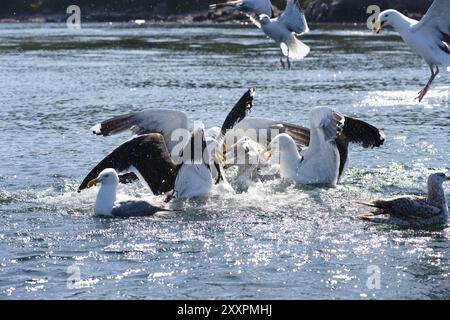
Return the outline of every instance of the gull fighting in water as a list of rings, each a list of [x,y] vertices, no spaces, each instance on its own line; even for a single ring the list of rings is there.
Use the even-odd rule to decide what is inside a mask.
[[[189,198],[207,195],[214,185],[225,184],[224,190],[232,189],[222,172],[220,161],[209,151],[204,126],[200,125],[195,127],[187,143],[174,139],[173,134],[178,130],[189,133],[187,115],[180,111],[164,109],[151,109],[145,111],[119,116],[103,122],[93,127],[92,131],[97,135],[107,136],[131,130],[136,136],[122,144],[105,158],[88,174],[79,187],[79,191],[87,188],[90,181],[98,176],[105,169],[112,168],[123,175],[118,178],[123,182],[129,182],[138,179],[149,187],[154,195],[167,194],[167,200],[174,198]],[[254,96],[254,89],[250,89],[241,98],[226,118],[220,131],[220,137],[246,117],[251,110]],[[220,145],[216,140],[215,144]]]
[[[419,93],[417,99],[421,102],[427,93],[431,85],[440,71],[439,66],[450,72],[450,0],[435,0],[423,18],[419,21],[409,18],[395,10],[388,10],[381,12],[374,26],[376,34],[380,32],[383,26],[390,25],[398,32],[409,47],[417,54],[423,57],[431,70],[431,76],[428,82],[425,86]]]
[[[373,211],[359,216],[360,219],[376,223],[381,223],[397,225],[405,227],[424,227],[446,223],[449,215],[448,205],[443,188],[443,183],[450,180],[450,178],[443,173],[436,173],[429,176],[428,181],[428,193],[427,197],[415,197],[409,196],[386,200],[382,199],[375,200],[371,202],[359,202],[357,203],[375,208]]]
[[[348,150],[350,142],[362,144],[364,148],[373,147],[378,147],[384,144],[384,137],[378,129],[371,125],[360,120],[354,119],[340,114],[327,107],[318,107],[311,110],[309,122],[309,137],[308,148],[304,154],[300,154],[295,140],[288,133],[283,133],[277,136],[271,141],[269,150],[280,165],[280,173],[281,177],[303,185],[312,184],[321,184],[335,187],[344,175],[346,166],[348,159]]]
[[[291,67],[290,59],[296,60],[300,60],[306,57],[310,53],[310,48],[301,41],[297,39],[296,35],[301,35],[308,32],[309,28],[305,17],[300,7],[298,0],[287,0],[287,4],[283,13],[278,17],[272,19],[272,5],[270,0],[240,0],[236,1],[231,1],[221,4],[217,4],[210,6],[213,9],[221,7],[229,7],[237,9],[247,14],[251,21],[259,28],[270,38],[276,42],[280,46],[282,54],[280,61],[283,67],[286,68],[286,65],[282,58],[286,56],[287,64],[289,70]]]
[[[236,142],[232,147],[227,149],[225,162],[226,166],[238,165],[240,174],[248,174],[258,180],[263,180],[258,173],[259,169],[266,167],[268,163],[273,167],[279,167],[279,174],[270,174],[274,179],[278,176],[302,184],[321,184],[336,186],[344,175],[348,159],[350,142],[361,144],[364,148],[378,147],[384,144],[384,136],[377,128],[363,121],[347,116],[342,115],[327,107],[319,107],[310,111],[310,128],[264,118],[248,117],[243,120],[227,133],[226,139],[227,143],[234,138]],[[299,153],[299,149],[306,147],[306,151]],[[245,157],[245,161],[239,161],[239,157]]]

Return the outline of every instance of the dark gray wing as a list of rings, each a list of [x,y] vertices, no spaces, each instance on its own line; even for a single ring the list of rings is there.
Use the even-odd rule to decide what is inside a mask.
[[[246,118],[252,110],[253,106],[253,102],[255,94],[255,89],[251,88],[244,94],[232,109],[226,118],[222,126],[220,135],[218,138],[218,142],[220,146],[223,142],[228,131],[233,129],[236,125]],[[224,180],[225,175],[223,171],[223,166],[215,156],[213,159],[213,164],[218,174],[214,184],[218,184]],[[225,147],[222,154],[225,156],[227,152]]]
[[[384,144],[385,139],[379,129],[366,122],[350,117],[341,115],[335,112],[334,116],[338,118],[344,118],[344,123],[341,134],[339,134],[335,140],[340,156],[340,161],[339,176],[341,177],[344,172],[348,158],[349,150],[349,143],[361,144],[364,148],[375,147],[379,147]]]
[[[157,213],[157,212],[170,211],[170,210],[165,209],[151,205],[148,201],[125,201],[124,202],[120,202],[116,204],[112,211],[112,215],[115,217],[125,218],[134,217],[142,217],[151,216]]]
[[[244,94],[232,109],[226,118],[222,126],[221,131],[221,137],[225,136],[226,132],[234,127],[238,123],[244,119],[252,110],[253,106],[253,102],[255,94],[255,89],[251,88]]]
[[[127,173],[131,171],[133,167],[136,169],[148,185],[154,194],[159,194],[167,192],[173,189],[177,171],[176,166],[171,159],[163,138],[160,134],[150,134],[137,137],[124,143],[116,149],[104,159],[88,174],[79,187],[79,191],[86,189],[89,181],[97,177],[104,169],[111,168],[115,169],[119,173]]]
[[[342,154],[349,153],[343,149],[348,149],[348,143],[357,143],[366,148],[373,147],[378,147],[384,144],[385,138],[379,129],[363,121],[351,117],[345,116],[344,124],[342,131],[339,135],[340,139],[337,139],[338,145],[342,147]],[[309,146],[310,138],[310,130],[304,127],[287,123],[280,123],[279,125],[275,125],[270,128],[275,129],[279,129],[281,133],[286,133],[290,135],[299,146]],[[346,141],[342,140],[344,135]],[[335,115],[339,115],[336,112]]]
[[[132,183],[138,180],[140,180],[139,179],[135,173],[131,172],[123,174],[121,174],[119,176],[119,180],[121,184],[127,184]]]
[[[379,147],[383,145],[385,141],[383,134],[381,133],[379,129],[366,122],[353,118],[345,116],[345,120],[343,130],[343,134],[350,143],[354,143],[361,144],[364,148],[375,147]]]
[[[273,126],[272,128],[278,128],[280,129],[280,133],[285,133],[292,137],[296,144],[301,147],[302,146],[306,147],[309,146],[310,140],[310,130],[307,128],[300,126],[284,122],[281,122],[280,125]]]
[[[186,113],[181,111],[168,109],[151,109],[132,113],[115,117],[96,125],[91,128],[92,132],[97,135],[110,136],[130,130],[135,135],[141,135],[153,133],[160,133],[164,138],[167,148],[171,153],[173,148],[179,141],[172,141],[172,135],[175,130],[182,129],[188,130],[188,119]]]
[[[345,136],[343,135],[339,135],[335,140],[336,146],[338,150],[340,156],[339,177],[342,177],[343,174],[347,163],[349,151],[349,143]]]
[[[135,135],[139,135],[153,133],[158,133],[165,134],[179,128],[187,129],[187,117],[186,113],[181,111],[168,109],[149,109],[147,110],[118,116],[105,121],[92,127],[92,132],[97,135],[108,136],[117,134],[129,130]]]

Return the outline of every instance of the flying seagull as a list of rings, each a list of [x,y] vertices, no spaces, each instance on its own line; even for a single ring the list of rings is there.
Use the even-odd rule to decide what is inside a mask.
[[[427,93],[434,80],[440,72],[439,66],[450,72],[450,0],[435,0],[423,18],[419,21],[409,18],[395,10],[388,10],[381,12],[374,26],[376,34],[380,32],[383,26],[390,25],[398,32],[409,47],[417,54],[423,57],[431,70],[431,76],[428,82],[425,86],[419,93],[417,99],[421,102]]]
[[[272,3],[268,0],[242,0],[238,1],[231,1],[221,4],[212,5],[211,8],[214,9],[220,7],[230,7],[235,8],[247,14],[251,21],[259,28],[270,38],[276,42],[280,46],[282,55],[280,58],[281,65],[286,69],[286,65],[282,57],[286,57],[288,70],[292,67],[289,59],[300,60],[306,57],[310,51],[309,47],[297,39],[296,35],[301,35],[309,31],[308,25],[305,17],[300,7],[298,0],[287,0],[287,4],[283,13],[278,17],[272,19]]]
[[[163,208],[157,207],[146,201],[140,200],[130,200],[117,202],[116,198],[118,183],[119,185],[119,177],[117,173],[114,169],[106,169],[101,172],[99,176],[88,183],[88,187],[92,187],[98,184],[102,184],[98,192],[94,209],[94,215],[101,217],[114,217],[119,218],[140,217],[151,216],[158,212],[171,211]]]
[[[122,174],[126,174],[127,180],[133,180],[137,178],[149,187],[152,192],[157,195],[169,193],[169,198],[189,198],[206,195],[211,189],[214,184],[226,183],[225,177],[221,172],[220,163],[206,155],[210,154],[207,149],[204,125],[198,125],[192,133],[188,142],[183,145],[181,151],[177,150],[181,142],[172,140],[172,134],[177,130],[181,129],[188,132],[188,126],[187,115],[181,111],[162,109],[153,109],[116,117],[94,126],[92,130],[95,134],[106,136],[129,130],[137,135],[121,145],[105,158],[88,174],[79,187],[79,191],[86,189],[90,181],[98,176],[103,169],[112,168]],[[222,127],[221,132],[225,133],[249,113],[253,105],[254,89],[249,89],[233,108]],[[214,182],[210,166],[215,167],[218,177]]]
[[[448,206],[443,187],[443,183],[450,180],[450,178],[443,173],[436,173],[429,176],[428,181],[428,193],[427,197],[415,197],[409,196],[386,200],[382,199],[375,200],[371,202],[357,202],[360,204],[373,207],[373,211],[359,216],[360,219],[376,223],[381,223],[397,225],[405,227],[423,227],[441,224],[446,224],[449,214]]]

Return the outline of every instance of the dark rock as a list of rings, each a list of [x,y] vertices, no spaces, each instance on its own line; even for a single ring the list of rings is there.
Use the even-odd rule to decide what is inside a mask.
[[[399,0],[313,0],[308,6],[306,10],[306,15],[309,21],[316,22],[347,22],[351,23],[356,22],[361,23],[366,22],[369,16],[366,12],[367,8],[371,5],[376,5],[380,6],[381,10],[390,9],[396,9],[405,14],[411,17],[418,19],[423,15],[431,4],[433,0],[417,0],[413,1]]]

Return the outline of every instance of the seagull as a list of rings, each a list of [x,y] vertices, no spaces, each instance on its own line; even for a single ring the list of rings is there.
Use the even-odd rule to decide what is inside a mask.
[[[290,160],[282,166],[282,170],[286,179],[291,179],[300,183],[309,183],[328,184],[334,186],[343,179],[348,161],[349,155],[350,143],[361,144],[363,148],[378,147],[384,144],[385,138],[379,129],[363,121],[337,113],[328,108],[314,108],[310,114],[310,128],[303,127],[298,125],[272,119],[249,116],[242,120],[226,133],[225,139],[227,147],[224,162],[224,168],[238,166],[238,178],[242,175],[244,179],[249,178],[253,181],[259,181],[272,180],[281,176],[273,170],[280,166],[273,156],[281,140],[283,146],[288,145],[288,152],[282,151],[283,159]],[[289,174],[286,170],[298,169],[301,159],[303,169],[307,165],[315,169],[303,176],[302,180],[296,175]],[[322,163],[321,156],[330,164],[326,168],[330,172],[326,174],[319,173]],[[268,161],[270,163],[269,171],[261,175],[260,170],[267,168]],[[305,147],[309,148],[305,152],[299,153]],[[336,179],[336,168],[339,170]]]
[[[304,154],[299,153],[295,140],[288,133],[281,133],[272,140],[268,149],[272,156],[272,163],[279,164],[281,177],[299,184],[307,185],[312,184],[321,184],[335,187],[343,177],[348,159],[349,142],[360,143],[364,147],[378,147],[384,144],[384,138],[381,132],[373,126],[360,120],[354,119],[340,114],[327,107],[318,107],[311,110],[310,115],[310,128],[308,148]]]
[[[272,138],[283,132],[289,132],[298,145],[308,145],[309,141],[309,129],[300,126],[277,120],[266,118],[248,116],[235,125],[231,130],[228,130],[224,137],[224,145],[223,152],[220,157],[223,163],[223,168],[228,169],[234,167],[238,167],[237,178],[238,183],[245,187],[250,183],[255,182],[261,182],[279,177],[278,173],[274,172],[275,167],[270,165],[267,150]],[[264,173],[260,172],[264,169]]]
[[[360,219],[376,223],[382,223],[402,226],[405,227],[423,227],[441,224],[446,224],[449,214],[448,204],[444,194],[443,183],[450,180],[450,178],[443,173],[436,173],[429,176],[428,181],[428,193],[427,197],[414,197],[410,196],[397,198],[388,200],[384,199],[380,199],[369,202],[359,202],[357,203],[375,208],[374,211],[359,216]]]
[[[102,171],[98,177],[88,182],[88,187],[90,188],[98,184],[102,184],[98,192],[94,209],[94,215],[100,217],[114,217],[119,218],[140,217],[151,216],[158,212],[173,211],[170,210],[154,206],[149,202],[140,200],[132,200],[117,202],[116,199],[117,188],[119,183],[119,177],[117,173],[114,169],[109,168]]]
[[[105,169],[112,168],[123,175],[118,179],[122,182],[129,182],[138,179],[142,182],[156,195],[166,194],[168,201],[173,198],[189,198],[203,196],[209,193],[214,184],[227,183],[218,160],[210,158],[203,124],[197,125],[191,134],[189,130],[187,116],[184,112],[166,109],[152,109],[144,111],[119,116],[95,125],[91,130],[97,135],[107,136],[130,130],[136,135],[121,145],[106,157],[88,174],[79,187],[79,193],[88,187],[89,182]],[[221,129],[222,136],[251,111],[255,89],[250,89],[241,98],[227,117]],[[177,140],[178,134],[183,134],[187,132],[190,136],[188,142],[183,144],[183,139]],[[218,176],[214,181],[211,167],[215,168]]]
[[[446,0],[435,0],[423,18],[419,21],[409,18],[395,10],[388,10],[381,12],[374,26],[374,31],[379,34],[383,26],[390,25],[398,32],[409,47],[417,54],[423,57],[431,70],[431,76],[428,82],[425,86],[419,93],[417,99],[421,102],[427,93],[434,80],[440,72],[439,66],[450,72],[450,1]]]
[[[290,59],[296,60],[300,60],[306,57],[310,51],[309,47],[297,39],[296,35],[301,35],[310,31],[305,17],[300,7],[298,0],[287,0],[287,4],[283,13],[278,17],[272,19],[272,3],[268,0],[241,0],[239,1],[230,1],[223,4],[215,5],[210,6],[212,9],[230,6],[239,10],[247,14],[251,21],[259,28],[270,38],[276,42],[280,46],[282,54],[280,58],[280,62],[283,68],[286,69],[286,65],[282,58],[286,56],[287,64],[289,70],[291,67]]]

